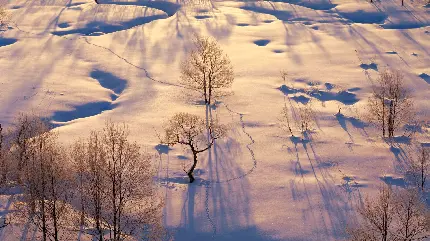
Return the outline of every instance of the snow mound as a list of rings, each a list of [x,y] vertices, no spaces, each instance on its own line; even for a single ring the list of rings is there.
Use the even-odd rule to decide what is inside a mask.
[[[372,24],[376,23],[381,24],[386,20],[388,16],[383,12],[376,8],[372,4],[364,2],[356,3],[343,4],[335,7],[334,11],[338,13],[341,16],[355,23],[361,23]]]

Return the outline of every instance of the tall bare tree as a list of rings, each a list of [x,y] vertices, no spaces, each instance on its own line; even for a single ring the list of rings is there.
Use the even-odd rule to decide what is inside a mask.
[[[194,49],[189,54],[185,60],[181,62],[181,83],[191,89],[198,91],[203,94],[205,104],[212,105],[213,98],[222,95],[222,89],[231,87],[234,77],[233,67],[227,55],[225,55],[215,39],[208,37],[196,37],[194,41]]]
[[[430,172],[430,148],[428,147],[421,146],[418,151],[418,153],[417,158],[411,158],[411,170],[414,180],[419,188],[420,188],[422,192],[424,192],[426,188],[426,186],[427,178]]]
[[[67,215],[66,214],[69,209],[67,204],[71,181],[68,177],[67,156],[63,150],[64,148],[58,145],[56,133],[50,131],[43,121],[36,122],[30,127],[39,129],[31,131],[39,134],[28,139],[25,153],[26,157],[25,167],[26,171],[22,178],[23,192],[23,201],[22,205],[18,205],[22,215],[30,220],[32,224],[36,226],[41,233],[43,241],[50,240],[58,241],[64,239]]]
[[[383,71],[378,78],[378,86],[374,87],[373,94],[369,99],[368,106],[370,120],[379,125],[382,131],[382,136],[385,137],[387,133],[389,138],[394,137],[395,131],[404,124],[410,122],[414,117],[413,103],[410,97],[410,94],[404,85],[404,76],[398,71]]]
[[[172,146],[178,144],[185,145],[189,147],[193,155],[193,163],[190,169],[186,171],[191,183],[195,180],[193,173],[198,163],[197,155],[211,148],[215,140],[222,137],[225,133],[225,128],[216,121],[211,121],[207,123],[201,118],[199,116],[187,113],[177,113],[169,120],[165,127],[165,135],[161,143]],[[210,133],[208,137],[206,133]]]

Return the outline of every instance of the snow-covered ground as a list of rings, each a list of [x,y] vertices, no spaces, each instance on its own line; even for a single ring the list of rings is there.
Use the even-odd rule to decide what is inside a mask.
[[[346,224],[356,219],[355,205],[365,196],[375,194],[381,182],[404,187],[403,174],[405,155],[413,146],[403,140],[390,145],[380,138],[380,133],[365,121],[365,105],[379,72],[391,68],[400,70],[405,76],[406,84],[412,91],[419,119],[425,124],[412,142],[430,142],[430,7],[422,0],[407,0],[402,8],[400,0],[376,0],[373,5],[364,0],[285,0],[267,1],[153,0],[99,0],[99,6],[91,0],[0,0],[12,17],[9,29],[0,33],[0,123],[10,123],[19,112],[33,112],[52,119],[63,143],[71,143],[79,137],[88,135],[90,130],[102,127],[106,119],[128,122],[134,140],[145,146],[148,151],[161,153],[157,180],[166,199],[164,223],[173,231],[176,240],[245,240],[249,241],[294,240],[338,240],[344,238]],[[197,181],[190,185],[183,170],[183,163],[189,163],[191,156],[179,146],[168,149],[158,144],[157,132],[162,132],[163,123],[179,110],[205,116],[205,106],[187,97],[179,83],[179,64],[192,46],[191,38],[194,34],[214,36],[231,59],[235,72],[235,81],[232,88],[233,95],[223,98],[212,113],[230,127],[226,138],[217,141],[211,151],[200,155],[196,173]],[[279,128],[279,117],[283,107],[297,108],[298,102],[313,101],[318,120],[308,140],[293,138]],[[19,240],[23,233],[7,228],[0,231],[0,240]],[[288,72],[288,79],[285,83],[279,74],[282,69]],[[318,90],[319,95],[307,95],[310,88]],[[343,115],[336,115],[340,106]],[[4,202],[0,208],[8,208]]]

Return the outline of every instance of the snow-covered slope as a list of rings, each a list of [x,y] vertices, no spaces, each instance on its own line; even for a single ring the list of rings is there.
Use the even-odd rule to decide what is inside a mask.
[[[382,182],[400,186],[405,185],[401,175],[404,162],[404,152],[413,147],[407,142],[396,142],[391,146],[379,138],[379,132],[365,121],[365,107],[373,82],[381,70],[394,68],[403,72],[408,86],[413,92],[418,117],[426,124],[421,132],[416,134],[413,142],[429,142],[430,50],[430,8],[417,0],[407,1],[403,8],[398,0],[377,1],[373,4],[360,0],[225,1],[193,0],[184,1],[100,0],[99,6],[90,0],[0,0],[12,17],[9,29],[0,33],[0,123],[10,123],[19,112],[33,112],[52,119],[63,142],[70,143],[104,124],[104,120],[125,121],[130,125],[132,139],[146,146],[148,151],[161,153],[157,180],[166,199],[165,224],[173,231],[176,240],[339,240],[345,237],[345,226],[356,218],[355,208],[358,201],[366,195],[374,194]],[[218,141],[209,153],[201,154],[194,184],[189,185],[182,166],[191,158],[180,146],[169,149],[158,145],[157,132],[162,132],[163,122],[180,110],[205,116],[205,107],[184,94],[185,90],[178,84],[180,62],[192,46],[191,39],[194,34],[207,35],[216,38],[233,63],[236,78],[232,88],[233,95],[223,98],[212,112],[223,123],[231,127],[226,138]],[[317,112],[317,122],[308,139],[293,138],[278,127],[280,112],[285,105],[294,109],[301,102],[310,100]],[[0,231],[0,240],[19,240],[22,236],[22,229],[9,227]],[[284,82],[279,75],[281,70],[288,71],[288,81]],[[316,95],[309,95],[309,89],[317,90]],[[340,106],[343,115],[336,115]]]

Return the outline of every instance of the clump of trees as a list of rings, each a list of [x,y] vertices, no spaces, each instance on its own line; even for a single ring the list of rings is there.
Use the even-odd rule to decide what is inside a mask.
[[[224,136],[225,130],[224,126],[217,123],[217,121],[211,121],[207,123],[201,118],[199,116],[187,113],[177,113],[168,121],[165,127],[165,134],[162,143],[172,146],[179,144],[187,146],[191,151],[193,155],[193,163],[189,170],[185,170],[189,178],[191,183],[195,180],[193,173],[197,165],[198,159],[198,154],[206,151],[211,148],[215,140]]]
[[[203,37],[197,36],[194,40],[194,47],[186,58],[186,59],[181,62],[180,68],[181,70],[180,83],[188,88],[202,93],[205,104],[210,105],[213,103],[214,99],[225,94],[224,89],[231,87],[234,77],[233,67],[227,55],[223,53],[223,52],[216,40],[209,37]]]
[[[99,240],[103,240],[104,232],[109,232],[109,240],[120,241],[126,237],[142,233],[149,230],[151,235],[155,237],[162,233],[161,214],[163,202],[156,194],[152,181],[154,173],[151,162],[151,156],[141,152],[138,145],[128,140],[129,132],[126,125],[107,122],[103,131],[93,131],[87,139],[76,142],[72,154],[78,179],[78,187],[77,191],[80,201],[81,217],[93,221],[88,223],[92,224],[98,235]]]
[[[7,12],[4,7],[0,6],[0,30],[5,30],[3,29],[7,28],[9,21],[10,17],[8,13]]]
[[[401,126],[410,122],[413,120],[415,113],[413,108],[413,104],[410,93],[404,84],[404,76],[398,71],[383,71],[380,75],[377,81],[378,85],[374,87],[372,95],[369,99],[368,105],[369,117],[370,120],[378,125],[382,132],[382,136],[384,137],[388,136],[390,138],[394,137],[395,133]]]
[[[153,181],[154,170],[152,166],[152,159],[150,155],[141,151],[138,145],[128,139],[129,132],[126,124],[118,124],[108,121],[102,131],[93,131],[88,138],[79,140],[70,148],[62,146],[58,140],[58,133],[52,130],[47,123],[36,117],[21,115],[8,133],[8,138],[4,138],[3,130],[0,126],[0,144],[1,184],[6,185],[14,184],[21,188],[22,194],[15,203],[15,207],[18,211],[11,214],[13,219],[28,221],[38,229],[42,240],[67,240],[71,239],[70,235],[74,235],[75,225],[79,224],[81,233],[91,229],[95,239],[100,241],[105,240],[121,241],[127,238],[155,240],[161,240],[167,236],[162,224],[162,215],[163,201],[157,194]]]
[[[414,190],[394,190],[388,186],[382,186],[378,196],[373,199],[367,197],[363,203],[358,209],[360,216],[359,224],[355,224],[348,229],[351,240],[356,241],[376,241],[381,240],[385,241],[404,240],[410,241],[415,240],[421,240],[430,237],[429,215],[429,211],[422,200],[420,194]]]

